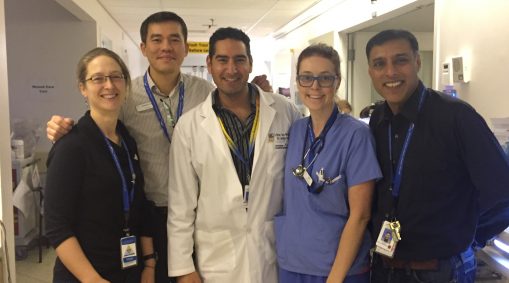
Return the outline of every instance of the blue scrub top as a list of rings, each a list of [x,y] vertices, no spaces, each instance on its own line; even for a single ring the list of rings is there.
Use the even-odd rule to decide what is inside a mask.
[[[343,228],[349,216],[348,195],[348,188],[367,181],[380,178],[381,174],[375,152],[374,140],[367,125],[347,115],[339,114],[326,137],[323,149],[317,156],[311,171],[307,169],[314,182],[318,182],[317,172],[323,168],[324,177],[332,179],[339,177],[333,184],[326,184],[322,192],[318,194],[310,193],[304,180],[293,175],[292,170],[301,164],[306,137],[306,128],[309,121],[309,117],[298,120],[291,126],[285,166],[284,185],[284,207],[282,213],[275,217],[276,244],[278,263],[281,268],[289,271],[319,276],[328,276],[336,256],[340,238]],[[348,275],[356,274],[366,271],[369,264],[368,255],[371,244],[371,239],[367,231],[363,235],[363,242]]]

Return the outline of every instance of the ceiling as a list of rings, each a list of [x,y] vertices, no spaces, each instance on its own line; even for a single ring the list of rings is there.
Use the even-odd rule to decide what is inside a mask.
[[[379,32],[388,29],[401,29],[401,28],[415,32],[434,32],[434,4],[424,6],[420,6],[416,9],[398,16],[386,20],[361,30],[367,32]]]
[[[252,38],[265,37],[283,26],[305,10],[317,3],[320,0],[97,0],[125,30],[134,42],[140,43],[139,28],[143,20],[151,14],[163,10],[175,12],[184,19],[188,27],[188,41],[208,41],[211,34],[216,28],[230,26],[242,29]]]

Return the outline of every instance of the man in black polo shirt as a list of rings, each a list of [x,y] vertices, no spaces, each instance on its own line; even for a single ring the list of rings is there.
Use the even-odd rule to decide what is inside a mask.
[[[374,86],[378,93],[386,99],[385,103],[377,107],[371,116],[370,125],[376,140],[377,154],[384,177],[377,183],[372,228],[373,235],[377,241],[373,263],[372,282],[461,282],[474,282],[476,265],[473,246],[483,246],[486,241],[500,232],[509,225],[509,163],[483,118],[467,103],[425,87],[417,75],[421,64],[416,39],[411,33],[401,30],[385,30],[372,37],[366,47],[370,74]],[[390,242],[384,241],[384,232],[393,231]]]

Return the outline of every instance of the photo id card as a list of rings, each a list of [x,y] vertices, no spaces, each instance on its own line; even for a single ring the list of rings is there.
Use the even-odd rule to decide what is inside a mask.
[[[307,171],[307,169],[305,169],[303,173],[303,176],[302,177],[305,181],[308,186],[312,186],[313,182],[313,179],[312,178]]]
[[[134,236],[125,236],[127,237],[123,237],[120,239],[121,253],[121,265],[122,269],[126,269],[135,266],[137,266],[137,256],[136,241],[136,237]]]
[[[393,231],[390,225],[390,222],[386,221],[384,221],[376,242],[375,252],[380,253],[378,254],[384,255],[391,258],[394,256],[395,248],[396,250],[397,240],[394,236]]]

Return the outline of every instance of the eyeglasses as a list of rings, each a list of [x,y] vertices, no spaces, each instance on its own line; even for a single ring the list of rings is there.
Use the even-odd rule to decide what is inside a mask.
[[[106,83],[107,79],[109,78],[112,84],[113,83],[117,83],[124,82],[125,78],[126,77],[122,74],[113,74],[108,76],[100,75],[95,75],[85,80],[86,81],[90,81],[94,84],[96,84],[98,85]]]
[[[311,87],[316,79],[316,82],[317,80],[319,86],[322,87],[329,87],[333,86],[334,83],[337,78],[337,76],[333,75],[311,76],[313,75],[297,75],[297,80],[300,86],[305,87]]]

